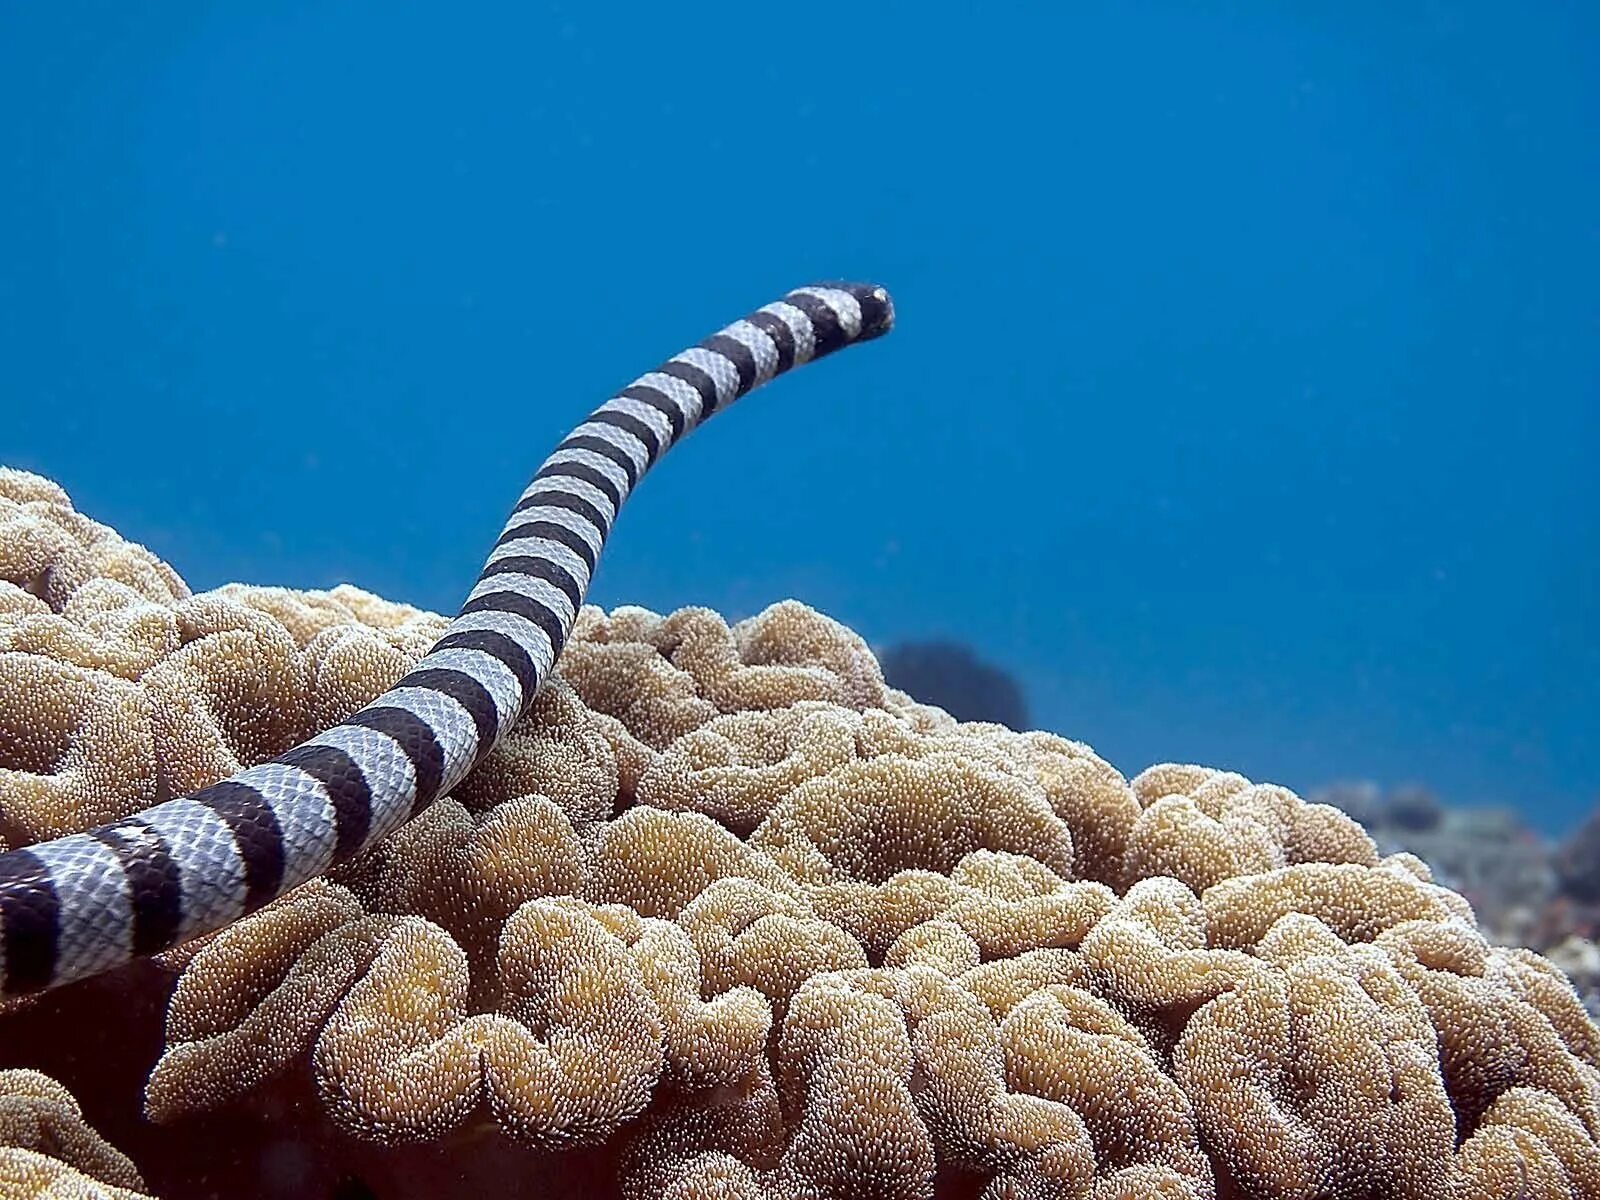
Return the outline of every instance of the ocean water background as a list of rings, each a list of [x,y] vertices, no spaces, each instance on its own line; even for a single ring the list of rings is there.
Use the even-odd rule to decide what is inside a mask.
[[[1164,759],[1204,761],[1307,790],[1334,779],[1422,780],[1454,802],[1516,804],[1552,832],[1572,825],[1600,796],[1600,13],[1593,3],[1276,5],[924,3],[763,5],[0,4],[0,461],[56,477],[86,511],[155,549],[200,589],[234,579],[315,588],[349,580],[393,598],[453,612],[525,477],[581,413],[645,368],[789,286],[823,276],[879,279],[895,291],[902,324],[892,337],[765,390],[675,452],[622,517],[591,598],[663,609],[699,602],[738,616],[797,595],[882,643],[958,638],[1024,682],[1036,724],[1088,741],[1127,773]]]

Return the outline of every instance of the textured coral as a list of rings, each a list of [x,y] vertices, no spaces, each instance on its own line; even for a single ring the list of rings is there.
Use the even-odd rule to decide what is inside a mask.
[[[136,812],[161,799],[195,789],[284,750],[348,714],[392,684],[441,631],[443,619],[345,586],[322,594],[235,585],[193,596],[174,572],[144,549],[73,511],[58,488],[36,476],[0,468],[0,835],[14,845],[52,837]]]
[[[963,723],[885,686],[870,652],[852,632],[801,605],[781,604],[734,626],[707,610],[584,609],[559,674],[509,740],[464,785],[360,860],[309,884],[140,977],[171,983],[162,1048],[141,1098],[150,1122],[126,1121],[164,1195],[208,1194],[220,1185],[193,1172],[206,1121],[315,1148],[281,1195],[383,1178],[380,1195],[444,1194],[441,1188],[657,1197],[1439,1197],[1600,1196],[1600,1037],[1568,980],[1544,958],[1488,944],[1461,897],[1409,854],[1382,858],[1359,824],[1282,788],[1197,766],[1161,764],[1128,781],[1085,746],[1045,733]],[[401,674],[439,628],[439,619],[345,588],[310,594],[244,587],[190,597],[174,574],[97,526],[42,480],[0,475],[0,821],[18,842],[136,808],[254,761],[350,711]],[[141,1188],[136,1174],[117,1175],[57,1085],[22,1090],[27,1113],[49,1114],[55,1175],[25,1176],[40,1191],[72,1169],[108,1185]],[[46,1116],[0,1126],[30,1165]],[[73,988],[0,1021],[42,1020]]]
[[[1351,813],[1372,835],[1381,854],[1407,852],[1427,862],[1435,880],[1470,900],[1481,930],[1495,943],[1551,949],[1571,933],[1585,934],[1596,928],[1594,900],[1600,899],[1599,875],[1583,864],[1584,827],[1580,827],[1564,846],[1553,846],[1512,807],[1443,804],[1424,787],[1406,786],[1386,790],[1369,781],[1341,782],[1321,790],[1316,797]]]
[[[71,1197],[99,1197],[105,1200],[141,1200],[145,1184],[131,1160],[111,1146],[86,1123],[76,1101],[64,1086],[40,1072],[28,1070],[0,1070],[0,1195],[49,1197],[67,1200]]]

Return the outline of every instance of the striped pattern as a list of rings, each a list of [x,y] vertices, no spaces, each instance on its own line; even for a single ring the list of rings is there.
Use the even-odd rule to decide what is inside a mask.
[[[345,721],[274,760],[102,828],[0,855],[0,995],[19,995],[89,976],[226,925],[386,836],[463,779],[525,712],[561,653],[618,510],[645,473],[676,441],[721,409],[785,370],[888,331],[894,314],[881,288],[841,284],[800,288],[667,361],[607,401],[558,446],[523,493],[460,613],[438,643],[398,685]]]

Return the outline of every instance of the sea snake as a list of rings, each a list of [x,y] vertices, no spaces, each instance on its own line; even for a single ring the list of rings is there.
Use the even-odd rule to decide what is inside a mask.
[[[343,722],[275,758],[193,793],[104,826],[0,855],[0,997],[34,992],[92,975],[225,926],[389,834],[466,777],[528,709],[564,647],[618,509],[651,465],[702,421],[782,372],[890,330],[892,301],[880,287],[837,283],[799,288],[677,355],[607,400],[559,444],[522,494],[459,614],[431,650],[396,685]]]

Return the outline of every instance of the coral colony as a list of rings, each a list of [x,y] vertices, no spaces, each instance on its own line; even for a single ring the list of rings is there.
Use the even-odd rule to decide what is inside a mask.
[[[1164,763],[1127,779],[1081,742],[955,718],[890,686],[859,635],[793,600],[732,625],[710,609],[600,611],[580,597],[621,499],[677,435],[777,371],[874,332],[874,296],[842,287],[795,292],[626,388],[567,441],[530,488],[464,614],[454,622],[344,586],[325,593],[233,585],[195,596],[168,565],[84,515],[46,478],[0,469],[0,825],[11,873],[1,898],[8,1001],[0,1020],[0,1196],[414,1196],[1303,1198],[1600,1197],[1600,1034],[1563,973],[1537,953],[1490,944],[1468,903],[1409,852],[1385,855],[1346,812],[1225,771]]]

